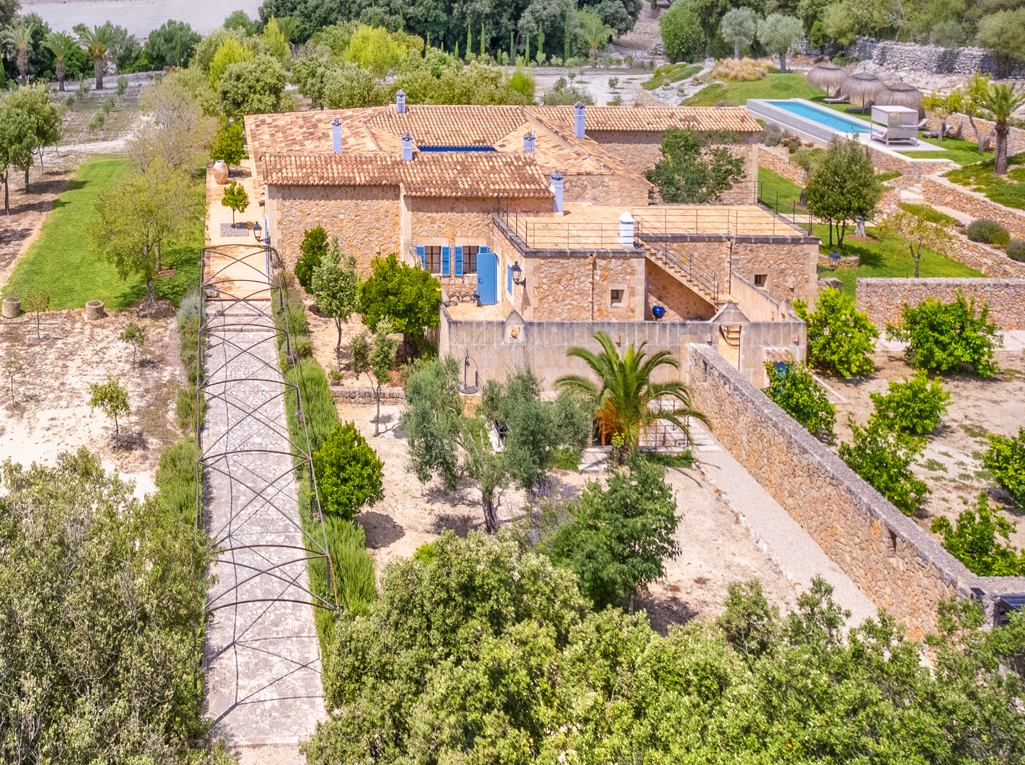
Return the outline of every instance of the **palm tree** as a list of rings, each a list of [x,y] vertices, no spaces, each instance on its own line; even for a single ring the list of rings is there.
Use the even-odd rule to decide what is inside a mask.
[[[58,91],[65,91],[65,82],[66,62],[78,47],[78,43],[71,35],[61,32],[50,32],[42,44],[54,55],[56,62],[56,73],[58,81]]]
[[[609,37],[616,31],[604,22],[598,13],[590,10],[578,11],[580,30],[580,35],[588,44],[591,57],[596,64],[599,49],[606,48]]]
[[[32,36],[36,28],[34,23],[24,21],[17,26],[8,29],[3,32],[3,41],[12,44],[17,52],[17,61],[19,72],[19,78],[22,85],[27,84],[28,59],[32,46]]]
[[[585,348],[571,347],[566,356],[583,359],[599,379],[600,385],[580,375],[567,375],[556,380],[556,388],[592,399],[603,441],[620,435],[628,447],[635,449],[644,430],[659,420],[678,426],[690,439],[689,428],[682,418],[694,417],[710,425],[708,417],[693,408],[690,388],[679,380],[657,383],[652,381],[655,371],[663,367],[679,369],[679,364],[668,351],[658,351],[649,358],[644,351],[646,342],[635,348],[632,344],[621,358],[609,335],[602,330],[593,335],[604,350],[598,355]],[[677,404],[673,410],[664,410],[661,404],[666,398]]]
[[[103,77],[104,59],[108,50],[115,42],[113,27],[108,23],[101,26],[96,26],[91,29],[83,24],[75,25],[74,30],[78,36],[80,44],[94,60],[95,89],[103,89]]]
[[[303,28],[303,24],[302,20],[296,17],[288,16],[276,18],[276,20],[279,31],[287,42],[291,44]]]
[[[1010,85],[998,85],[991,82],[988,87],[980,94],[979,105],[983,110],[987,111],[995,123],[996,144],[995,169],[996,175],[1006,175],[1008,166],[1007,157],[1007,139],[1010,127],[1009,123],[1012,113],[1025,103],[1025,94],[1015,94]]]

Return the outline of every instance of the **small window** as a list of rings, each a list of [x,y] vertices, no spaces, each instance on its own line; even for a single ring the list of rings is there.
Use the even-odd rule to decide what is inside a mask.
[[[477,273],[477,263],[479,246],[469,246],[463,245],[463,274],[470,274]]]
[[[765,287],[767,280],[767,274],[756,274],[754,277],[754,282],[755,286],[761,288]]]
[[[427,246],[424,248],[425,266],[428,271],[433,274],[440,274],[442,270],[442,246]]]
[[[611,289],[611,301],[612,305],[622,305],[624,293],[624,289]]]

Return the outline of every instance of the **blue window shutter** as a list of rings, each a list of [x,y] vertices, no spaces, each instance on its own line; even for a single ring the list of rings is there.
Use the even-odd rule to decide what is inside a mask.
[[[451,249],[448,247],[442,247],[442,267],[441,276],[450,276],[451,270],[450,266],[451,254]]]
[[[464,267],[463,256],[463,246],[455,246],[455,255],[454,276],[462,276]]]
[[[513,284],[512,267],[507,264],[507,292],[511,295],[513,291]]]
[[[421,268],[426,269],[427,267],[426,263],[425,246],[416,246],[416,253],[419,259]]]

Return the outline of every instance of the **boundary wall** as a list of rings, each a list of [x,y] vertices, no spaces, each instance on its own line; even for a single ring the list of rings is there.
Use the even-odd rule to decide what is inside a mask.
[[[977,302],[986,302],[989,307],[989,318],[1005,331],[1025,330],[1025,279],[961,278],[857,278],[856,305],[858,311],[866,313],[870,321],[878,328],[882,328],[888,323],[896,323],[899,319],[905,304],[915,307],[929,297],[933,297],[943,302],[953,302],[958,291],[962,291],[966,299],[975,298]]]

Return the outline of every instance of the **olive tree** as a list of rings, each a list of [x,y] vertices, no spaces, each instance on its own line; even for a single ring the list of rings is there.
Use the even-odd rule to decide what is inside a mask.
[[[734,57],[740,59],[741,49],[750,46],[755,39],[758,23],[757,17],[752,9],[745,7],[733,8],[723,16],[721,23],[721,33],[724,40],[734,45]]]
[[[786,73],[786,55],[790,49],[800,43],[804,36],[802,23],[798,18],[778,13],[771,13],[758,23],[758,39],[768,52],[779,56],[780,72]]]
[[[391,337],[392,328],[389,319],[382,319],[375,329],[372,339],[368,339],[365,331],[352,340],[352,370],[358,376],[363,375],[367,377],[374,392],[376,411],[374,436],[378,436],[380,432],[380,403],[382,386],[391,381],[391,374],[395,369],[399,341]]]

